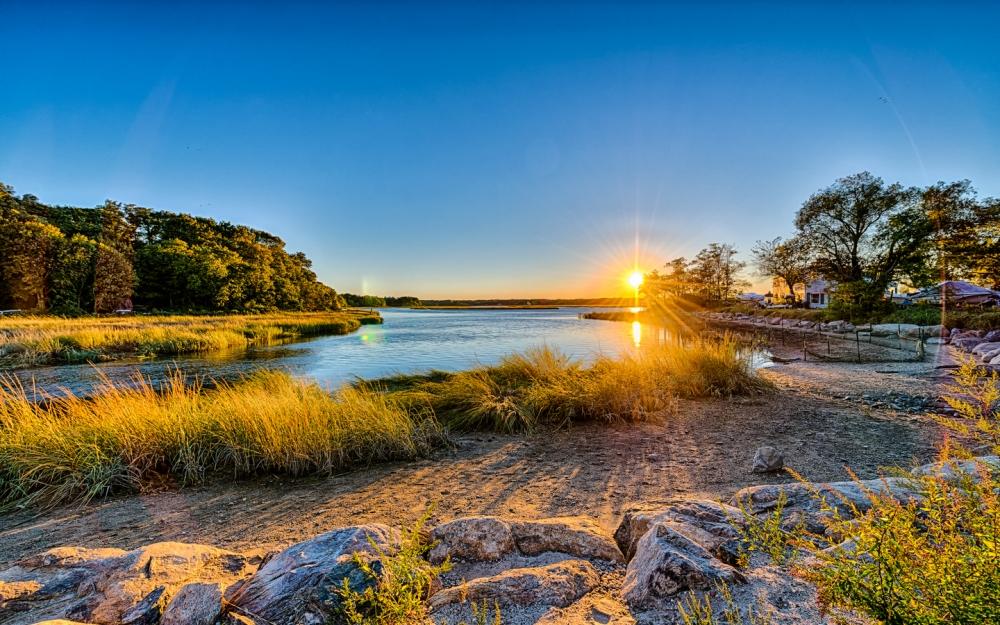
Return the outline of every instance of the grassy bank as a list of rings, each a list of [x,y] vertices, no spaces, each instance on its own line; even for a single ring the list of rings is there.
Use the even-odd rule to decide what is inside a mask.
[[[665,417],[674,397],[703,397],[756,392],[765,388],[731,338],[679,347],[665,347],[637,358],[601,359],[589,368],[547,349],[509,357],[498,365],[454,374],[436,373],[361,383],[332,392],[277,372],[262,372],[242,382],[208,390],[184,384],[180,375],[162,390],[143,383],[132,386],[108,384],[89,401],[71,396],[33,404],[19,388],[0,389],[0,503],[44,506],[91,499],[117,492],[136,492],[165,483],[191,484],[212,477],[329,474],[345,468],[381,461],[416,457],[445,442],[447,430],[479,430],[517,432],[595,420],[611,424]]]
[[[166,356],[265,345],[311,336],[348,333],[367,323],[381,323],[378,313],[362,311],[341,312],[200,316],[186,315],[65,318],[37,316],[3,318],[0,322],[0,367],[27,366],[44,364],[104,360],[132,356]]]

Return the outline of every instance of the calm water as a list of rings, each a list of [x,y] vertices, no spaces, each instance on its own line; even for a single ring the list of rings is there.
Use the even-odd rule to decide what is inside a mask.
[[[357,378],[375,378],[397,373],[410,373],[435,369],[455,371],[481,364],[497,363],[504,355],[544,345],[555,348],[575,358],[589,360],[600,354],[616,355],[664,340],[663,330],[637,324],[580,319],[578,315],[593,309],[563,308],[554,310],[468,310],[446,311],[384,309],[382,326],[365,326],[351,335],[324,337],[289,345],[168,360],[120,361],[95,365],[73,365],[22,370],[15,373],[23,385],[52,392],[65,388],[79,394],[90,394],[104,375],[113,380],[126,380],[140,374],[156,382],[162,379],[174,366],[188,374],[218,379],[233,379],[260,367],[281,368],[332,387]]]

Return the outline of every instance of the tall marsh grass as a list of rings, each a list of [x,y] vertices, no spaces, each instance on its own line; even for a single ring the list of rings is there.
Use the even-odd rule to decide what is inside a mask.
[[[0,505],[47,506],[102,497],[115,492],[137,492],[166,483],[193,484],[215,475],[236,478],[259,475],[327,475],[347,468],[386,460],[415,458],[447,440],[447,430],[520,432],[584,421],[618,423],[661,418],[677,397],[721,396],[759,392],[767,386],[751,369],[749,358],[734,338],[727,337],[656,349],[620,359],[602,358],[588,367],[546,347],[506,358],[500,364],[459,373],[435,373],[359,383],[331,392],[278,371],[262,371],[240,382],[209,389],[186,383],[180,373],[160,389],[139,378],[128,384],[108,382],[89,399],[66,395],[34,403],[21,387],[0,385]]]
[[[443,432],[432,415],[409,410],[389,396],[348,387],[332,393],[278,371],[260,372],[238,384],[224,384],[210,391],[184,383],[180,375],[159,390],[141,380],[130,386],[109,384],[92,398],[62,397],[34,404],[17,388],[0,389],[0,501],[38,506],[87,500],[117,492],[138,492],[167,480],[182,484],[199,483],[210,474],[240,477],[267,474],[291,475],[330,474],[349,467],[387,460],[413,458],[426,453],[443,439]]]
[[[548,347],[506,357],[500,364],[452,374],[439,372],[424,375],[402,376],[357,384],[360,388],[386,391],[411,407],[430,408],[446,426],[458,430],[488,430],[504,432],[530,431],[542,426],[560,426],[579,421],[622,423],[651,419],[668,409],[675,398],[719,397],[762,392],[768,384],[754,372],[746,349],[736,338],[727,335],[717,339],[695,339],[683,345],[666,345],[616,359],[601,357],[589,368]]]
[[[0,365],[21,366],[104,359],[130,355],[149,356],[204,352],[271,344],[302,337],[331,334],[346,334],[366,323],[380,323],[378,313],[356,311],[203,316],[186,315],[64,318],[54,317],[12,317],[0,319]]]

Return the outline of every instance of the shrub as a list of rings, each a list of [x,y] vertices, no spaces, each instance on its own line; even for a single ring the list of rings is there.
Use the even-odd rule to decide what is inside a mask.
[[[451,568],[450,560],[438,565],[429,564],[425,556],[433,546],[424,541],[424,527],[431,514],[429,509],[413,527],[403,531],[399,549],[389,554],[373,541],[369,541],[375,552],[374,560],[366,554],[355,554],[354,559],[361,571],[372,582],[362,591],[353,590],[349,579],[345,579],[337,591],[341,598],[344,619],[351,625],[424,625],[428,618],[426,601],[436,579]]]
[[[865,491],[871,508],[849,519],[833,515],[825,535],[847,537],[846,541],[825,550],[819,536],[803,544],[820,563],[803,572],[818,585],[821,599],[826,605],[859,611],[886,625],[968,625],[1000,622],[1000,483],[993,474],[995,467],[975,460],[975,471],[962,473],[955,465],[952,478],[942,472],[915,477],[913,486],[921,497],[902,503],[886,491]],[[947,401],[959,413],[957,417],[941,417],[940,423],[996,451],[1000,428],[1000,379],[969,361],[963,363]],[[939,458],[942,463],[950,462],[951,447],[944,447]],[[960,455],[970,455],[965,449],[955,448]]]
[[[740,564],[745,567],[754,553],[761,553],[769,557],[772,562],[780,567],[792,564],[799,552],[797,546],[803,535],[804,531],[801,523],[797,524],[790,530],[786,530],[784,512],[788,497],[782,492],[777,499],[774,510],[761,519],[752,514],[746,502],[740,501],[738,505],[743,517],[742,522],[733,523],[740,535]]]

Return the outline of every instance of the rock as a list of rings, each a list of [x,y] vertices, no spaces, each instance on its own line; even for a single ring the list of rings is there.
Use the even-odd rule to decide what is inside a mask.
[[[290,547],[271,558],[251,577],[227,590],[225,599],[236,612],[249,615],[266,623],[295,623],[303,625],[317,625],[325,622],[340,608],[340,598],[336,591],[346,578],[351,586],[359,591],[372,583],[356,564],[353,555],[357,553],[372,560],[376,555],[375,547],[385,550],[392,550],[399,543],[399,532],[383,525],[370,524],[336,529]]]
[[[589,559],[597,559],[615,562],[623,562],[624,558],[613,538],[591,519],[583,517],[564,517],[527,522],[515,522],[511,523],[514,540],[519,551],[525,555],[535,555],[546,552],[558,552]]]
[[[627,562],[633,558],[638,542],[655,523],[668,522],[710,551],[718,553],[723,545],[739,536],[736,526],[743,522],[743,516],[739,509],[728,505],[709,500],[680,499],[670,503],[665,507],[631,509],[626,511],[614,537]]]
[[[447,558],[472,561],[496,561],[515,550],[515,543],[510,524],[494,517],[464,517],[435,527],[430,536],[433,546],[428,556],[432,563],[441,563]]]
[[[250,560],[244,555],[204,545],[170,542],[162,542],[145,546],[128,553],[123,559],[122,567],[112,572],[107,578],[95,581],[94,589],[98,599],[86,619],[98,623],[155,623],[159,618],[162,609],[177,589],[188,583],[206,581],[231,583],[248,575],[252,569]]]
[[[628,609],[620,600],[616,600],[606,596],[596,596],[592,592],[566,608],[552,607],[533,625],[634,625],[635,621]]]
[[[658,522],[651,527],[636,544],[635,553],[628,565],[622,591],[623,598],[632,609],[652,608],[663,600],[675,598],[678,593],[687,590],[708,590],[720,583],[730,584],[743,581],[743,576],[733,567],[722,562],[701,545],[679,531],[667,522]]]
[[[153,544],[128,552],[115,549],[86,549],[74,547],[57,548],[23,560],[0,574],[0,584],[14,584],[19,590],[20,611],[32,610],[98,624],[114,624],[139,625],[158,622],[163,609],[175,591],[186,583],[207,581],[230,583],[251,574],[253,561],[243,555],[203,545],[167,542]],[[10,603],[6,601],[0,609],[0,620],[4,617]],[[26,583],[34,589],[24,593]]]
[[[223,611],[223,600],[225,585],[220,583],[209,583],[204,582],[186,584],[177,591],[164,610],[160,625],[212,625]]]
[[[824,483],[803,483],[797,482],[788,484],[751,486],[738,491],[732,499],[735,504],[743,503],[750,514],[759,515],[770,513],[775,509],[782,492],[786,498],[784,513],[787,525],[803,524],[807,530],[817,533],[824,533],[829,515],[823,510],[824,504],[842,515],[850,515],[853,506],[862,512],[871,507],[866,491],[887,495],[903,502],[921,498],[912,479],[893,477],[871,480]]]
[[[989,342],[1000,342],[1000,329],[994,329],[986,333],[983,337],[984,341]]]
[[[952,459],[945,461],[926,464],[915,469],[911,472],[917,476],[924,476],[933,475],[949,481],[953,481],[964,475],[970,476],[978,483],[980,471],[987,468],[993,471],[1000,471],[1000,456],[983,456],[972,459]]]
[[[951,345],[956,346],[966,351],[970,351],[978,345],[984,342],[982,338],[965,336],[959,336],[961,337],[951,339]]]
[[[988,364],[996,366],[996,365],[1000,365],[1000,354],[992,359],[991,360]]]
[[[784,460],[782,455],[774,447],[766,446],[762,446],[756,450],[753,458],[752,469],[752,473],[764,473],[777,472],[782,470],[784,466]]]
[[[995,350],[1000,350],[1000,342],[986,342],[984,341],[974,346],[970,351],[973,355],[982,355]]]
[[[49,619],[51,620],[38,621],[32,625],[93,625],[91,624],[85,623],[78,621],[74,621],[63,619]]]
[[[502,605],[535,606],[540,605],[566,607],[599,585],[600,577],[592,564],[583,560],[565,560],[557,563],[536,567],[510,569],[493,576],[477,578],[460,585],[444,589],[431,596],[429,604],[432,611],[450,605],[467,601],[486,602],[491,605],[495,600]]]
[[[978,355],[980,362],[985,363],[989,363],[994,359],[1000,355],[1000,347],[998,347],[987,351],[984,351]]]
[[[907,335],[910,333],[919,333],[920,326],[913,324],[889,324],[875,324],[871,326],[871,332],[872,336],[886,336]]]

